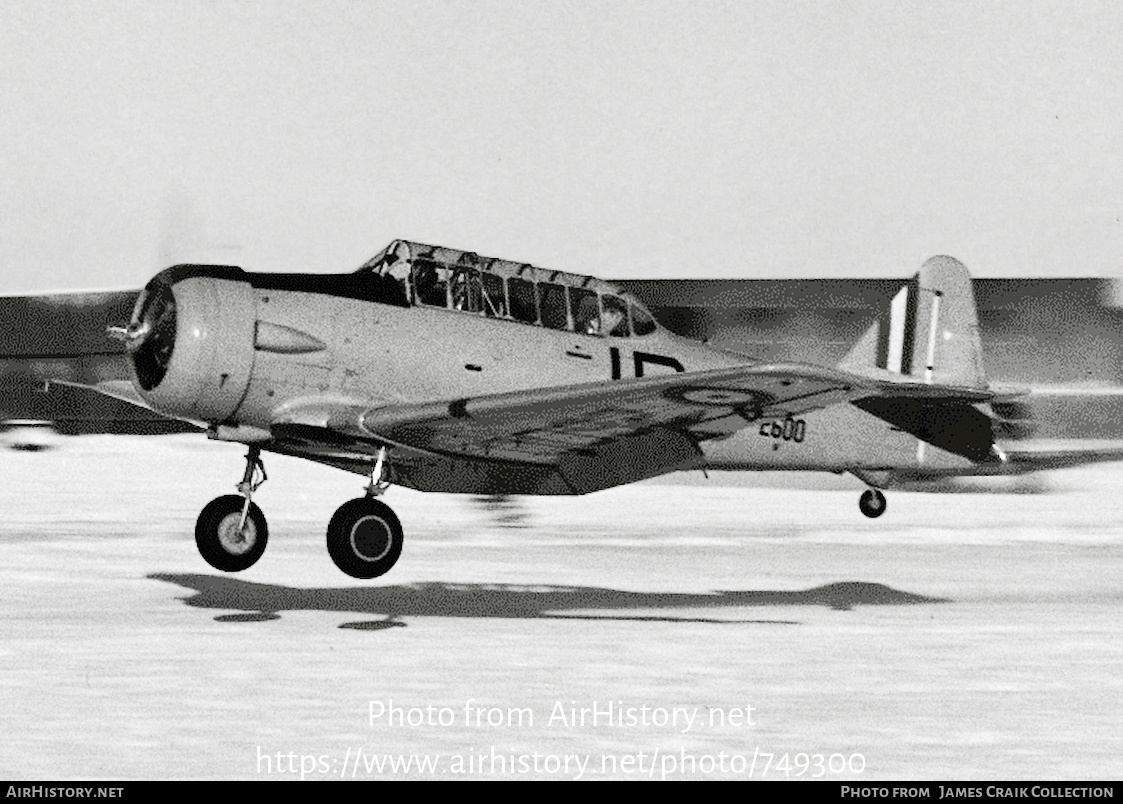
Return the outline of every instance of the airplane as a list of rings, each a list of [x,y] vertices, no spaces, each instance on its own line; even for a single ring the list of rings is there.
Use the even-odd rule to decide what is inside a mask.
[[[425,491],[494,495],[579,495],[682,470],[813,470],[853,474],[868,486],[859,499],[860,512],[873,519],[886,511],[884,489],[903,479],[1019,473],[1086,460],[1119,459],[1121,453],[1009,455],[994,437],[1003,419],[993,410],[1025,393],[1023,389],[992,389],[985,376],[971,279],[964,265],[946,255],[929,259],[893,300],[887,321],[877,320],[836,367],[794,362],[767,363],[670,333],[638,299],[597,278],[399,239],[349,274],[258,273],[227,265],[177,264],[158,273],[139,294],[128,322],[109,326],[108,335],[124,344],[132,380],[106,379],[96,371],[53,379],[55,384],[95,391],[220,440],[246,444],[248,454],[237,494],[218,496],[199,515],[194,532],[200,555],[217,570],[236,573],[255,564],[267,547],[269,525],[252,496],[266,479],[262,453],[297,456],[369,477],[365,495],[342,504],[327,525],[327,550],[340,571],[367,580],[388,573],[401,555],[404,532],[397,515],[379,498],[393,484]]]

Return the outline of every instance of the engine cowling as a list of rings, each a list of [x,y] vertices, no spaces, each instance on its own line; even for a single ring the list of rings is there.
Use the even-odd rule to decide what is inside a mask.
[[[253,368],[256,315],[256,296],[242,269],[230,266],[181,265],[167,269],[152,279],[138,298],[128,330],[127,345],[132,358],[133,381],[138,392],[156,411],[180,418],[217,424],[233,420],[248,388]]]

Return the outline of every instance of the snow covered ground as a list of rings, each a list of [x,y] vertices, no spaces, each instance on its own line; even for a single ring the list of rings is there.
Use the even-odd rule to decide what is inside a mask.
[[[197,512],[214,496],[232,492],[242,468],[241,449],[196,438],[80,437],[45,452],[0,452],[0,773],[10,778],[626,778],[818,776],[833,779],[1103,779],[1123,775],[1123,628],[1123,469],[1103,466],[1052,475],[1048,495],[890,493],[888,514],[870,522],[857,512],[858,485],[817,491],[650,482],[581,498],[521,500],[506,523],[474,499],[391,490],[386,497],[406,527],[406,546],[397,568],[380,580],[359,583],[336,570],[323,547],[325,525],[336,506],[361,492],[363,479],[293,459],[266,456],[270,480],[256,496],[270,522],[270,547],[255,568],[233,576],[211,570],[196,553],[192,533]]]

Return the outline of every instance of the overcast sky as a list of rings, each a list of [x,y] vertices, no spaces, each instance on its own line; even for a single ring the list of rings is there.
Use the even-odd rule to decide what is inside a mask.
[[[190,259],[239,264],[251,270],[349,271],[398,236],[552,267],[615,277],[899,276],[935,253],[952,253],[979,275],[1123,275],[1123,10],[1119,3],[504,2],[9,2],[0,3],[0,291],[138,286],[163,265]]]

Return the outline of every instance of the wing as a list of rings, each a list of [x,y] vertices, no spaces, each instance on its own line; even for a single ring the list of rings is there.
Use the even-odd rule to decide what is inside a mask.
[[[274,435],[296,449],[313,445],[386,444],[395,446],[395,481],[427,490],[492,491],[499,487],[510,493],[585,493],[703,464],[698,441],[727,435],[760,419],[780,418],[871,396],[957,403],[986,401],[990,394],[966,389],[875,380],[827,368],[795,364],[777,364],[674,374],[665,376],[505,393],[433,403],[372,408],[316,406],[291,410],[273,426]]]

